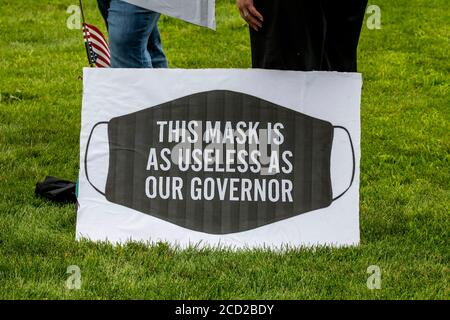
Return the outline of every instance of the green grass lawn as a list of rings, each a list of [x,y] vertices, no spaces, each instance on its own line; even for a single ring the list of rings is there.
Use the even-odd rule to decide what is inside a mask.
[[[279,253],[261,250],[237,252],[222,250],[176,250],[164,244],[149,247],[141,244],[130,244],[122,246],[75,241],[75,206],[59,206],[34,197],[34,184],[49,174],[76,180],[79,166],[79,140],[82,82],[80,78],[86,59],[80,31],[66,29],[67,7],[78,1],[48,0],[0,0],[0,298],[10,299],[317,299],[361,298],[366,299],[450,299],[450,223],[450,135],[449,61],[450,15],[447,0],[378,0],[382,15],[382,30],[363,29],[359,52],[359,69],[363,73],[362,120],[361,199],[360,213],[361,243],[359,247],[338,249],[324,248],[295,250]],[[170,66],[178,68],[250,68],[248,32],[234,6],[234,0],[217,0],[217,33],[168,18],[162,18],[160,26]],[[82,273],[82,290],[66,290],[66,270],[69,265],[79,265]],[[377,264],[382,270],[382,290],[368,290],[366,268]],[[86,14],[90,22],[103,26],[94,1],[86,0]]]

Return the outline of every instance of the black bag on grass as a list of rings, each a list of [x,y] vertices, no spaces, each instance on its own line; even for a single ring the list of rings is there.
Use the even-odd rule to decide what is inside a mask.
[[[76,203],[76,183],[69,181],[50,176],[47,176],[44,181],[36,183],[35,194],[45,198],[51,201],[61,203]]]

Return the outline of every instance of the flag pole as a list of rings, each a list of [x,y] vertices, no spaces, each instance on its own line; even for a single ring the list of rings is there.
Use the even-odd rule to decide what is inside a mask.
[[[94,66],[94,62],[92,59],[91,53],[91,49],[88,42],[88,39],[85,38],[86,34],[87,34],[85,24],[85,19],[83,7],[82,2],[82,0],[79,0],[80,9],[82,18],[82,25],[83,37],[84,43],[89,65],[92,67]]]

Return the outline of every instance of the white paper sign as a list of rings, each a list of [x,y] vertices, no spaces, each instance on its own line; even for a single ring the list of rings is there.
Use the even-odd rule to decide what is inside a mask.
[[[80,147],[79,202],[76,237],[123,243],[130,240],[149,242],[165,241],[184,248],[190,245],[223,246],[236,248],[328,245],[337,246],[359,244],[359,187],[361,74],[354,73],[221,69],[191,70],[171,69],[101,69],[85,68]]]
[[[201,26],[207,27],[214,30],[216,29],[215,12],[215,0],[123,0],[140,7],[176,18]]]

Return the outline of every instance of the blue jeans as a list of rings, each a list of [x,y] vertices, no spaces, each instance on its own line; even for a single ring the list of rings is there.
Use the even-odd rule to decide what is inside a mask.
[[[162,48],[161,39],[157,24],[160,14],[128,3],[120,0],[97,0],[100,11],[107,25],[109,36],[109,43],[111,55],[111,67],[116,68],[167,68],[167,61]]]

